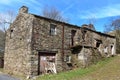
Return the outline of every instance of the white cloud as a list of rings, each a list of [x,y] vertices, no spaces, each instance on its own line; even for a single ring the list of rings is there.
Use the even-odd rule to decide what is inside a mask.
[[[44,5],[37,0],[1,0],[0,3],[0,5],[4,5],[7,6],[5,5],[15,8],[16,7],[20,7],[20,4],[22,6],[23,5],[33,9],[30,10],[33,10],[37,12],[38,11],[39,13],[42,7]],[[5,8],[2,6],[1,6],[0,10],[1,9]],[[17,6],[17,4],[18,4],[18,5]],[[2,7],[3,7],[4,8],[2,8]]]
[[[1,0],[0,3],[0,4],[4,4],[7,5],[11,3],[11,0]]]
[[[11,5],[13,5],[13,3],[19,3],[20,5],[20,3],[33,4],[39,5],[40,3],[36,0],[27,0],[29,1],[21,0],[0,0],[0,4]]]
[[[115,16],[119,16],[120,14],[120,4],[116,4],[114,5],[110,5],[100,8],[98,8],[86,11],[84,11],[83,10],[82,15],[80,11],[79,17],[82,19],[87,19],[94,16],[96,18],[102,18]]]

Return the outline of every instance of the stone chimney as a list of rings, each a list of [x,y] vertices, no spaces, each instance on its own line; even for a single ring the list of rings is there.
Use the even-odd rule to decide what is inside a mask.
[[[95,30],[95,28],[93,24],[89,24],[88,27],[89,25],[89,29],[94,30]]]
[[[84,28],[88,28],[88,25],[87,24],[83,24],[82,27]]]
[[[23,6],[19,9],[19,13],[28,13],[28,7],[24,6]]]

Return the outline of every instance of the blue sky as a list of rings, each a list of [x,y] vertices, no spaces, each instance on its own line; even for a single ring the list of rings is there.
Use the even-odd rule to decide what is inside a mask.
[[[96,30],[99,31],[103,32],[104,28],[104,25],[107,24],[113,19],[120,16],[120,0],[1,0],[0,3],[0,14],[3,14],[1,15],[6,16],[6,11],[8,10],[12,10],[16,13],[17,13],[19,8],[24,5],[28,7],[29,7],[29,12],[32,13],[39,15],[41,15],[41,13],[42,9],[46,6],[56,7],[61,13],[64,17],[66,17],[70,19],[69,22],[71,24],[77,25],[81,26],[83,24],[87,24],[91,22],[89,21],[93,21],[95,26]]]

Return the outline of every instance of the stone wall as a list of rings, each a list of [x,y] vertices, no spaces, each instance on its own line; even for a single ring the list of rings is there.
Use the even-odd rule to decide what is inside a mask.
[[[116,46],[115,48],[116,44],[116,38],[111,36],[107,36],[103,34],[93,33],[94,37],[93,36],[94,40],[94,43],[95,41],[94,46],[95,47],[96,47],[103,56],[106,57],[111,55],[115,55],[116,54],[115,50],[116,52]],[[100,43],[98,47],[96,46],[97,42],[101,42]],[[107,55],[105,49],[107,48]],[[112,50],[113,50],[113,51],[112,52]]]
[[[21,11],[20,15],[19,13],[15,20],[11,25],[9,29],[7,31],[6,38],[5,53],[4,68],[5,72],[8,72],[10,74],[25,75],[23,76],[28,75],[32,74],[31,73],[31,44],[32,32],[33,20],[33,16],[26,13],[22,13]]]
[[[74,54],[73,59],[74,57],[73,62],[74,63],[76,63],[76,67],[80,66],[84,66],[84,67],[96,62],[100,60],[105,57],[109,57],[116,54],[116,41],[115,37],[111,36],[98,32],[88,29],[82,28],[81,27],[79,31],[78,29],[75,35],[75,43],[72,48],[72,52],[74,53],[73,56]],[[83,37],[84,35],[84,41],[83,39],[82,35]],[[78,37],[80,38],[78,41]],[[85,33],[82,32],[85,31]]]
[[[113,43],[115,46],[115,38],[110,37],[92,30],[83,29],[72,25],[62,23],[49,19],[48,19],[41,17],[35,15],[34,22],[33,37],[32,41],[33,45],[33,50],[36,51],[35,53],[38,53],[38,49],[40,51],[56,51],[59,53],[56,53],[56,61],[57,71],[60,72],[60,71],[72,69],[73,68],[78,66],[75,65],[84,64],[82,65],[86,64],[88,65],[98,61],[99,60],[103,57],[105,57],[112,53],[109,52],[111,51],[110,46]],[[74,52],[71,52],[72,47],[75,47],[80,45],[82,46],[86,46],[85,51],[88,51],[83,54],[87,56],[87,61],[83,61],[87,63],[80,63],[80,62],[78,58],[79,53],[80,53],[84,50],[82,49],[79,51],[75,51],[75,54],[74,53]],[[50,24],[52,24],[56,25],[56,34],[54,35],[50,35]],[[71,56],[71,63],[68,64],[65,59],[66,57],[67,56]],[[109,46],[108,52],[109,51],[107,55],[106,54],[104,51],[105,48],[104,48],[107,43]],[[71,33],[74,29],[75,33],[75,34],[73,38],[73,45],[72,42],[72,33]],[[79,62],[77,64],[76,61],[74,61],[75,56],[76,56],[76,60]],[[99,46],[95,46],[97,45],[97,42],[99,42]],[[64,28],[64,37],[63,34],[63,26]],[[62,40],[64,40],[64,43],[62,43]],[[62,51],[62,46],[64,47]],[[36,58],[35,61],[38,61]],[[84,39],[83,41],[83,37],[84,35]],[[78,49],[80,48],[79,46]],[[32,53],[34,54],[34,52]],[[83,30],[85,31],[82,31]],[[83,33],[84,32],[86,33]],[[65,45],[62,45],[63,44]],[[36,65],[37,67],[37,64]],[[37,74],[37,71],[36,72]]]
[[[116,42],[115,38],[112,36],[107,35],[96,31],[85,28],[81,28],[77,26],[66,23],[53,20],[39,16],[27,13],[28,12],[27,8],[23,6],[22,9],[20,9],[19,13],[16,19],[10,27],[7,32],[6,37],[5,57],[5,61],[4,66],[5,71],[11,74],[26,75],[34,75],[34,76],[38,75],[39,60],[39,54],[41,51],[44,52],[56,52],[55,58],[56,57],[55,62],[56,68],[58,73],[59,72],[64,71],[83,66],[85,67],[99,60],[103,57],[108,57],[106,56],[114,55],[116,50],[115,51]],[[55,29],[51,31],[51,24],[55,26],[54,28]],[[51,35],[51,32],[55,32],[54,34],[52,33]]]
[[[62,40],[63,42],[63,25],[59,23],[57,23],[53,21],[44,19],[45,18],[40,18],[35,16],[34,21],[33,37],[32,41],[33,51],[36,51],[32,53],[34,54],[37,53],[40,51],[44,51],[48,52],[50,51],[54,51],[58,52],[56,54],[56,66],[57,72],[59,72],[63,71],[64,67],[65,69],[67,65],[63,61],[64,57],[62,56],[65,55],[72,52],[69,50],[67,49],[69,49],[68,42],[65,42],[69,40],[66,40],[66,37],[67,35],[64,34],[64,40],[65,38],[64,42],[64,46],[61,44],[63,44]],[[52,24],[56,25],[56,33],[55,35],[51,35],[50,32],[50,25]],[[69,34],[67,31],[68,27],[66,30],[66,27],[64,27],[65,29],[64,33],[68,33]],[[36,65],[36,69],[38,66],[37,64],[33,64]],[[34,61],[38,61],[36,58]],[[64,51],[62,50],[64,49]],[[64,54],[62,53],[64,52]],[[68,31],[70,32],[69,30]],[[62,48],[63,46],[63,49]],[[37,74],[37,71],[36,72]]]

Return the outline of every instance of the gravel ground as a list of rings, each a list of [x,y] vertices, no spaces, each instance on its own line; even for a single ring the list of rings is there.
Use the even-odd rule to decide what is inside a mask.
[[[0,80],[21,80],[16,78],[15,78],[5,74],[0,73]]]

